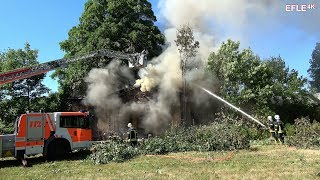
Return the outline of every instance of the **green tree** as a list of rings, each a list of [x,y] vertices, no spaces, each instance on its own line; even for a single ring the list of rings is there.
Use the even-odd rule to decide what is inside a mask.
[[[298,71],[294,70],[295,69],[290,70],[285,64],[284,60],[280,57],[274,57],[269,59],[265,62],[268,68],[272,75],[270,79],[270,86],[271,90],[269,95],[267,96],[269,104],[269,108],[278,114],[282,115],[283,118],[287,119],[288,122],[293,123],[295,118],[299,118],[305,116],[309,116],[313,119],[317,118],[315,113],[316,113],[315,105],[310,100],[309,95],[309,91],[305,87],[307,83],[307,79],[299,76]]]
[[[60,43],[61,49],[65,51],[67,57],[81,54],[102,49],[110,49],[130,53],[140,52],[146,49],[149,53],[147,58],[151,58],[160,54],[164,43],[164,36],[154,24],[156,18],[152,10],[150,2],[146,0],[89,0],[85,5],[84,13],[81,15],[79,24],[71,29],[68,34],[69,35],[68,39]],[[67,68],[57,70],[53,77],[59,77],[60,91],[60,95],[62,99],[69,96],[81,96],[85,94],[86,86],[83,79],[92,68],[97,67],[102,67],[107,64],[109,59],[103,58],[98,58],[100,59],[92,60],[80,61],[71,65]]]
[[[59,97],[58,98],[58,93],[54,92],[56,93],[49,93],[49,94],[45,96],[39,97],[31,102],[31,109],[35,109],[42,112],[55,112],[60,111],[60,109],[58,105],[60,104]]]
[[[253,114],[264,115],[262,116],[278,114],[281,115],[284,120],[288,122],[293,122],[294,118],[311,114],[312,109],[312,105],[308,97],[308,91],[304,88],[307,82],[305,78],[299,76],[297,70],[290,70],[286,66],[284,60],[280,57],[272,57],[262,62],[259,57],[255,55],[251,49],[247,49],[239,50],[240,42],[236,42],[229,40],[221,44],[220,48],[217,52],[210,55],[208,62],[208,69],[214,72],[221,83],[220,91],[220,95],[229,101],[243,108]]]
[[[308,72],[312,80],[310,82],[311,88],[317,92],[320,92],[320,43],[316,43],[316,44],[315,48],[312,53],[312,58],[310,60],[310,69],[309,67]]]
[[[40,109],[35,107],[34,104],[38,99],[50,91],[42,82],[45,75],[43,74],[32,77],[12,82],[1,86],[0,89],[0,109],[2,109],[0,116],[0,121],[6,124],[14,122],[15,118],[21,114],[27,111],[39,111]],[[19,50],[9,49],[0,53],[0,72],[4,72],[15,69],[29,66],[38,64],[37,58],[38,54],[38,50],[32,50],[29,43],[26,43],[24,49],[17,49]]]
[[[182,71],[183,83],[182,97],[183,97],[181,104],[181,117],[183,118],[183,122],[187,125],[191,124],[190,109],[188,106],[186,90],[187,87],[186,78],[185,79],[187,69],[189,69],[188,67],[188,63],[190,59],[195,57],[197,53],[197,48],[199,48],[199,42],[195,41],[192,29],[187,25],[183,26],[177,30],[177,38],[175,42],[178,48],[180,55],[181,67]]]
[[[192,29],[187,25],[183,25],[182,27],[178,29],[177,34],[177,38],[175,41],[182,59],[182,61],[186,60],[187,58],[191,58],[196,56],[197,50],[199,47],[199,42],[197,41],[195,41]]]

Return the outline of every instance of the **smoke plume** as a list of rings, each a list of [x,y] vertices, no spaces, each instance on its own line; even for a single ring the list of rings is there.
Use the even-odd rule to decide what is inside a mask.
[[[112,122],[117,121],[117,123],[121,123],[121,119],[119,122],[119,112],[121,112],[121,108],[123,105],[122,101],[119,96],[116,92],[121,89],[126,87],[124,86],[130,83],[129,82],[134,80],[133,75],[127,67],[121,66],[119,61],[112,61],[107,68],[103,69],[92,69],[85,80],[88,84],[87,95],[84,103],[91,106],[95,107],[95,110],[100,121],[98,123],[98,127],[105,132],[109,130],[114,128],[109,126],[113,126]]]
[[[131,103],[123,104],[115,91],[125,84],[123,79],[132,80],[132,76],[127,68],[120,67],[118,63],[113,63],[105,69],[93,69],[89,74],[86,80],[88,83],[88,90],[86,103],[92,105],[96,108],[100,118],[111,117],[121,124],[129,119],[134,113],[142,119],[142,125],[147,132],[160,133],[169,126],[175,116],[181,112],[177,111],[180,107],[180,94],[182,86],[182,78],[180,64],[180,55],[175,43],[177,33],[177,29],[186,24],[194,30],[194,37],[200,44],[198,56],[189,60],[188,64],[190,67],[186,73],[185,77],[188,84],[188,101],[192,103],[191,107],[198,112],[204,111],[208,113],[212,110],[213,105],[211,101],[208,101],[207,95],[192,85],[196,84],[214,91],[220,86],[214,74],[209,74],[204,71],[209,54],[217,49],[217,45],[228,38],[239,40],[247,46],[251,36],[256,34],[263,35],[267,34],[271,36],[276,32],[289,25],[308,33],[319,37],[319,23],[315,23],[320,17],[320,11],[309,11],[302,14],[301,12],[285,12],[285,4],[290,1],[266,0],[262,0],[258,1],[254,0],[199,0],[160,0],[158,4],[159,12],[157,18],[167,23],[164,32],[166,39],[167,47],[161,55],[151,60],[147,67],[139,71],[140,79],[136,80],[135,86],[140,88],[141,92],[147,92],[151,91],[155,94],[149,102]],[[301,4],[301,1],[295,0],[291,0],[289,4]],[[317,1],[311,0],[308,4],[317,4]]]
[[[188,24],[194,29],[200,32],[202,36],[206,35],[213,36],[218,44],[228,38],[239,40],[242,42],[249,42],[254,35],[272,36],[289,26],[295,29],[302,31],[309,36],[314,36],[318,38],[320,34],[319,30],[320,24],[316,23],[320,17],[320,11],[318,10],[320,6],[319,1],[313,0],[308,1],[292,0],[288,1],[268,0],[239,0],[235,1],[231,0],[203,0],[199,1],[195,0],[160,0],[157,7],[160,8],[160,12],[157,16],[162,20],[167,22],[167,27],[178,27],[184,24]],[[286,4],[315,4],[317,9],[309,9],[305,12],[294,11],[286,12]]]
[[[139,74],[141,77],[141,79],[137,80],[135,85],[140,87],[141,91],[149,91],[158,86],[158,90],[154,99],[147,103],[148,110],[142,122],[147,132],[159,133],[167,128],[172,118],[173,107],[176,106],[179,101],[179,90],[181,86],[181,77],[180,60],[178,52],[176,48],[170,46],[158,57],[150,63],[154,65],[148,65],[145,69],[141,70]]]

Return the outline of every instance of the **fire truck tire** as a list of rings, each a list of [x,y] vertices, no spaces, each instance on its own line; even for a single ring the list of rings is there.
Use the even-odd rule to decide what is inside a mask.
[[[67,140],[63,139],[54,139],[48,146],[48,151],[47,156],[49,160],[54,160],[59,158],[63,158],[67,156],[67,154],[71,152],[71,149],[70,144]]]

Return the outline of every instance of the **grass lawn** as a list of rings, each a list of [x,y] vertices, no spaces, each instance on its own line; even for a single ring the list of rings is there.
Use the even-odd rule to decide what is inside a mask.
[[[0,160],[0,179],[97,179],[282,179],[320,179],[320,150],[298,150],[294,148],[280,145],[272,145],[268,146],[256,146],[248,150],[235,151],[230,159],[221,161],[202,160],[210,157],[216,159],[229,156],[229,152],[197,152],[173,153],[168,155],[176,158],[164,156],[140,156],[124,163],[113,163],[101,165],[95,165],[90,161],[85,159],[85,155],[78,153],[73,154],[68,160],[64,160],[52,162],[48,162],[41,158],[32,158],[28,160],[32,167],[22,168],[18,161],[10,159]]]

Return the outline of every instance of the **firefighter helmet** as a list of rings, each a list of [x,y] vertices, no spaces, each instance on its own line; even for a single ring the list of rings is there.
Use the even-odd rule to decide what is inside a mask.
[[[267,119],[270,121],[272,121],[272,116],[268,116]]]
[[[276,120],[280,120],[280,116],[279,115],[275,115],[274,117]]]
[[[131,128],[132,127],[132,123],[128,123],[128,127]]]

